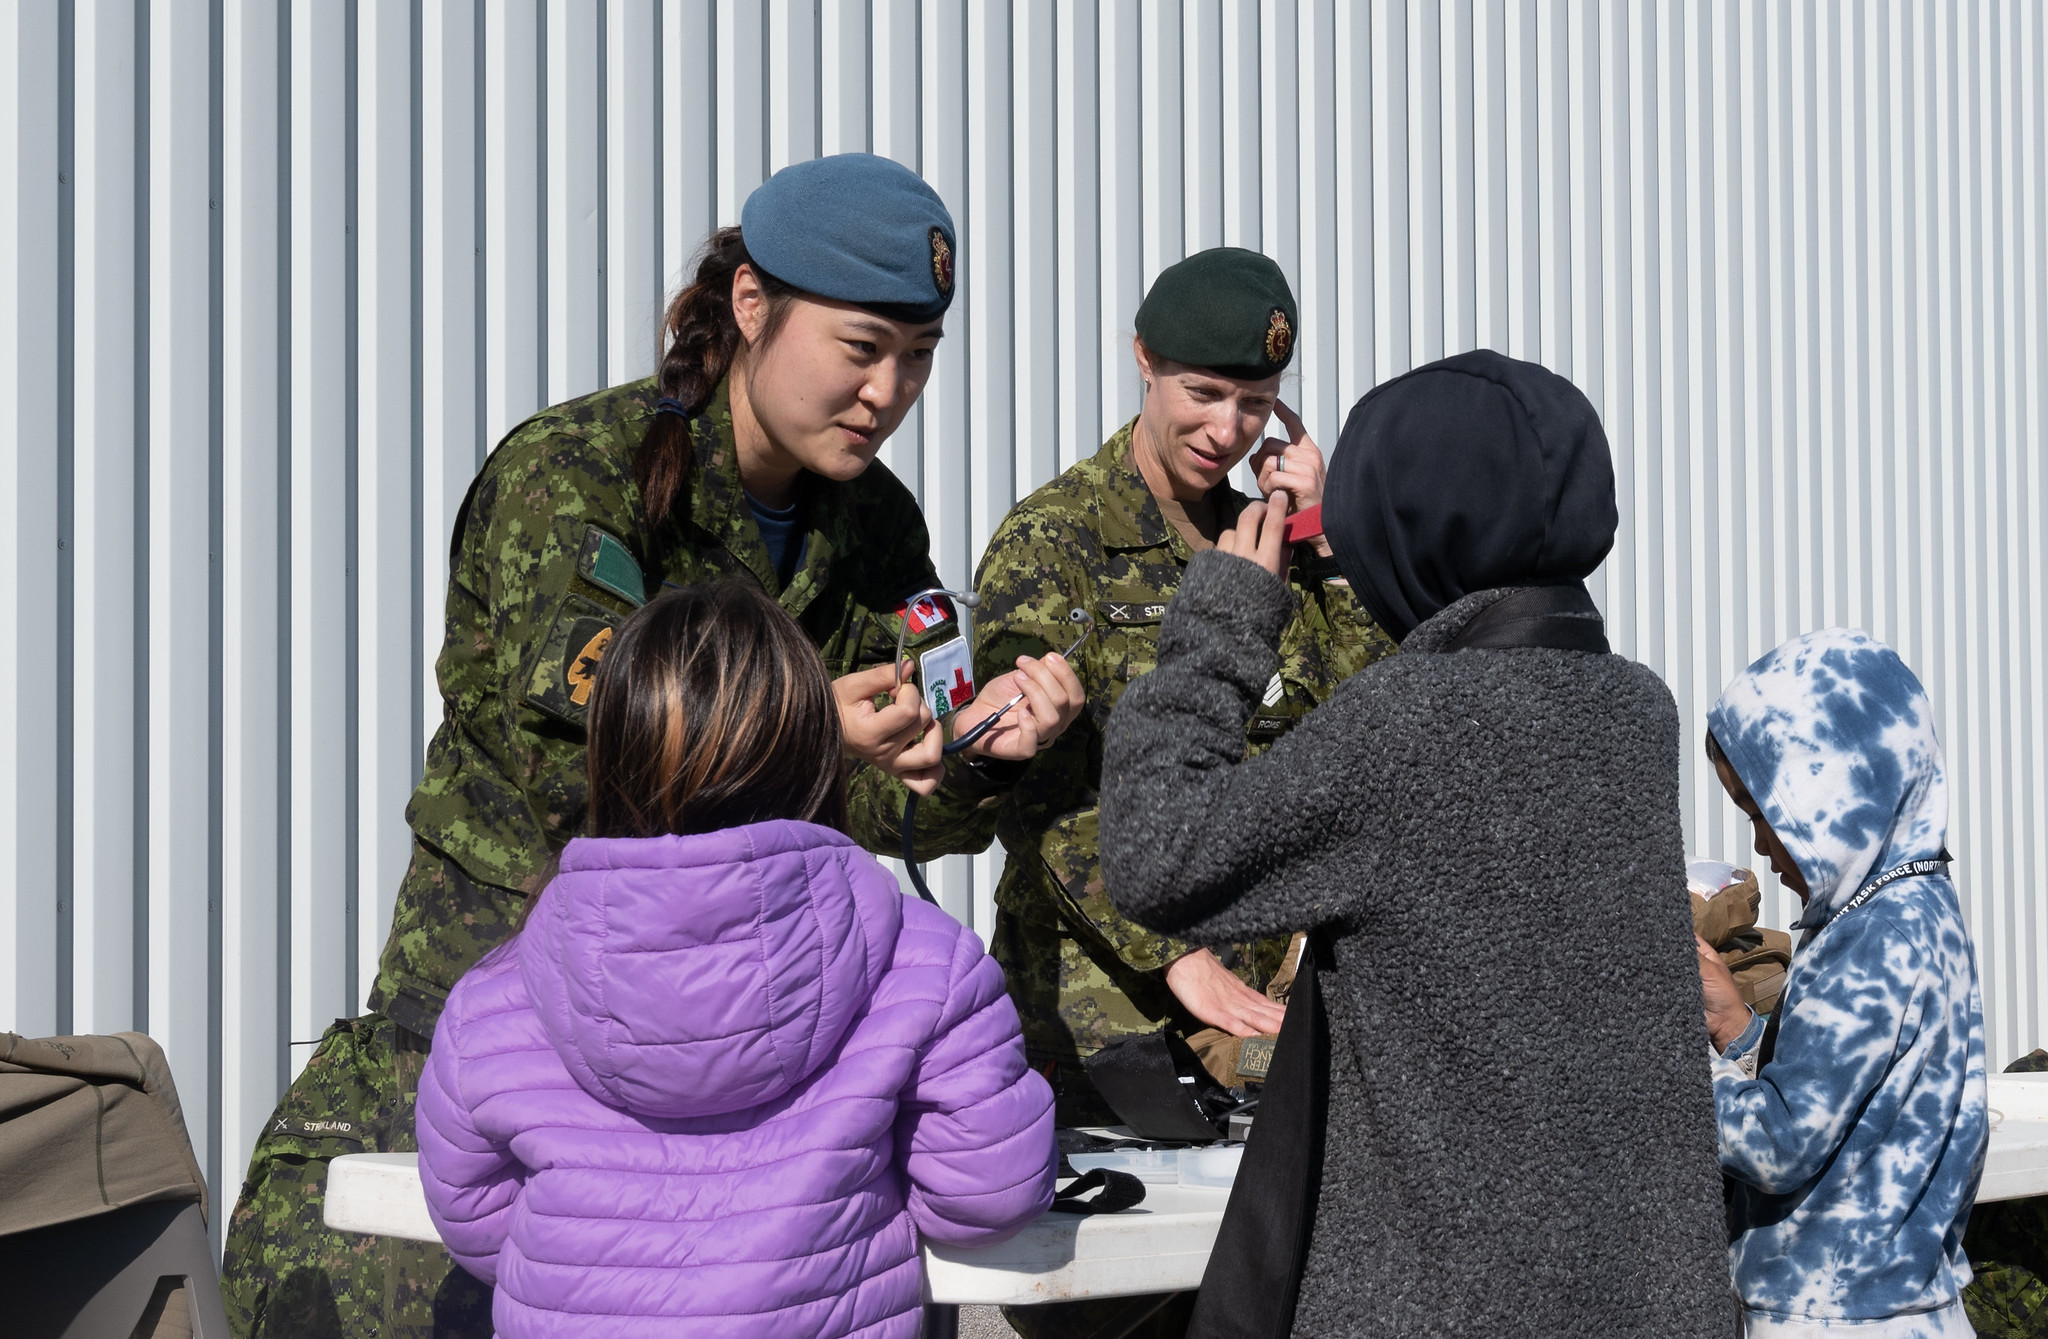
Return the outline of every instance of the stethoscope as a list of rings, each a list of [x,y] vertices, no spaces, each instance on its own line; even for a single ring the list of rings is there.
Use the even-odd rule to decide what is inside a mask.
[[[909,611],[919,602],[936,595],[954,603],[961,625],[961,633],[971,657],[974,645],[972,612],[981,602],[978,593],[947,588],[928,588],[907,598],[892,663],[900,669],[905,657],[910,620]],[[914,821],[919,794],[908,789],[902,820],[902,856],[915,891],[925,900],[937,906],[938,901],[924,881],[914,853]],[[1023,701],[1025,695],[1020,691],[995,711],[961,735],[942,744],[942,757],[954,756],[983,738],[1007,712]],[[1062,653],[1062,659],[1071,657],[1092,631],[1094,619],[1084,608],[1072,607],[1068,619],[1082,630]]]

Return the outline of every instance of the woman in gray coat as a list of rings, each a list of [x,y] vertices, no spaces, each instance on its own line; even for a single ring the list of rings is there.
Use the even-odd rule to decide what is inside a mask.
[[[1129,688],[1107,738],[1101,811],[1103,872],[1116,907],[1144,925],[1199,942],[1225,942],[1310,927],[1315,982],[1293,999],[1276,1066],[1192,1332],[1302,1334],[1725,1337],[1734,1327],[1679,809],[1680,722],[1669,689],[1647,668],[1610,652],[1584,581],[1611,548],[1616,521],[1611,460],[1596,414],[1581,392],[1545,369],[1481,350],[1427,366],[1375,389],[1353,410],[1331,464],[1322,516],[1340,567],[1371,614],[1402,641],[1401,653],[1355,675],[1268,754],[1241,762],[1243,728],[1269,678],[1289,609],[1279,515],[1254,506],[1217,551],[1196,557],[1162,627],[1159,668]]]

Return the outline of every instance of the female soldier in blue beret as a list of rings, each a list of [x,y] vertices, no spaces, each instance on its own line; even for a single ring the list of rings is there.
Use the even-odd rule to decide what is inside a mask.
[[[852,836],[882,852],[895,849],[876,817],[901,811],[906,787],[928,794],[939,780],[941,739],[930,710],[894,662],[903,622],[915,652],[960,635],[954,612],[941,603],[906,601],[938,583],[916,501],[875,455],[923,391],[954,291],[955,231],[945,204],[914,172],[881,157],[852,153],[787,167],[749,196],[740,225],[711,235],[693,282],[669,304],[658,374],[544,410],[510,432],[479,473],[455,520],[440,679],[446,711],[407,814],[416,842],[366,1016],[335,1024],[259,1140],[227,1237],[223,1284],[239,1335],[488,1335],[489,1297],[436,1246],[328,1232],[321,1223],[326,1162],[339,1153],[414,1149],[413,1100],[427,1047],[449,987],[487,950],[504,940],[584,816],[584,719],[593,675],[618,621],[666,586],[728,578],[759,583],[805,628],[836,678],[849,775]],[[1077,715],[1083,695],[1072,671],[1056,656],[1022,658],[954,720],[963,729],[1020,691],[1025,700],[968,752],[985,759],[1027,759]]]

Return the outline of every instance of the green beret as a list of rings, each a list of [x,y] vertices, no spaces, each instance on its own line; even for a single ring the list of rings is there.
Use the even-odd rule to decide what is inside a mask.
[[[1222,247],[1194,253],[1158,275],[1135,316],[1135,332],[1154,355],[1239,379],[1261,379],[1281,373],[1292,361],[1298,320],[1295,299],[1281,269],[1266,256],[1242,248]]]
[[[849,153],[798,162],[774,174],[750,194],[742,209],[741,232],[752,261],[775,277],[815,296],[853,303],[897,320],[919,323],[935,320],[947,310],[954,296],[956,239],[952,217],[938,194],[913,171],[889,159],[865,153]]]

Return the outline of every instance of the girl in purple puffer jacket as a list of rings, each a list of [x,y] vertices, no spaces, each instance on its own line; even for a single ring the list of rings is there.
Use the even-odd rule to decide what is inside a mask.
[[[589,837],[572,841],[521,931],[458,982],[437,1027],[418,1101],[420,1166],[430,1212],[456,1261],[494,1287],[497,1334],[915,1336],[921,1321],[918,1237],[970,1246],[1003,1240],[1050,1204],[1056,1158],[1049,1086],[1026,1067],[1017,1018],[998,968],[973,935],[932,905],[902,897],[894,878],[844,835],[838,715],[823,664],[787,614],[754,587],[729,582],[662,596],[622,624],[599,668],[589,713]]]

